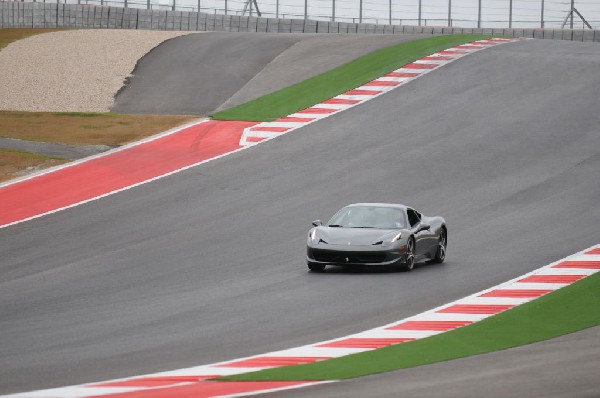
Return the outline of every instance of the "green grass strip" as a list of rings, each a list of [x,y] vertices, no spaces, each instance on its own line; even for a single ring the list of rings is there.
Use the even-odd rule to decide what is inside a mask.
[[[491,37],[484,35],[446,35],[421,39],[396,45],[373,52],[329,71],[275,92],[232,108],[213,114],[213,119],[266,122],[277,119],[307,108],[373,80],[416,60],[453,46]]]
[[[221,378],[220,380],[332,380],[352,378],[444,361],[511,348],[549,339],[595,326],[600,325],[600,272],[578,282],[510,310],[465,327],[423,339],[366,352],[306,365],[283,367]]]

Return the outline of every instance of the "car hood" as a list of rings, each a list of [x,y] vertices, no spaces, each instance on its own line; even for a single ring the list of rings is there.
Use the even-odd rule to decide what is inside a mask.
[[[319,237],[331,245],[359,245],[371,245],[389,239],[399,232],[399,230],[380,229],[358,228],[323,227],[318,227]]]

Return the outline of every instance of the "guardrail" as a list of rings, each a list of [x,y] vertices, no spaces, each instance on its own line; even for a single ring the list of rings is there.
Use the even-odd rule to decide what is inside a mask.
[[[413,33],[434,34],[487,34],[498,36],[581,41],[593,41],[600,42],[600,30],[534,29],[468,28],[396,25],[338,22],[304,19],[288,19],[247,16],[212,14],[201,12],[157,10],[70,4],[60,4],[21,2],[0,2],[0,28],[81,28],[204,31],[307,33],[393,34]]]

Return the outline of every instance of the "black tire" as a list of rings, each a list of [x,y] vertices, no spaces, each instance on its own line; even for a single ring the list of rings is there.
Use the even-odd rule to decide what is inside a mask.
[[[310,271],[317,272],[323,272],[325,269],[325,265],[323,264],[308,262],[308,267]]]
[[[447,232],[445,228],[442,228],[438,242],[438,246],[434,257],[431,261],[431,263],[435,263],[440,264],[444,262],[446,256],[447,242]]]
[[[412,238],[408,241],[407,248],[407,252],[405,262],[401,269],[406,272],[408,272],[414,269],[415,261],[415,242],[413,238]]]

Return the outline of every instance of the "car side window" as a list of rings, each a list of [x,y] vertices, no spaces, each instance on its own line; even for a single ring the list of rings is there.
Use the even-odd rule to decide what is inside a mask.
[[[407,213],[410,225],[413,227],[417,225],[419,223],[420,219],[420,214],[415,211],[411,209],[407,209]]]

